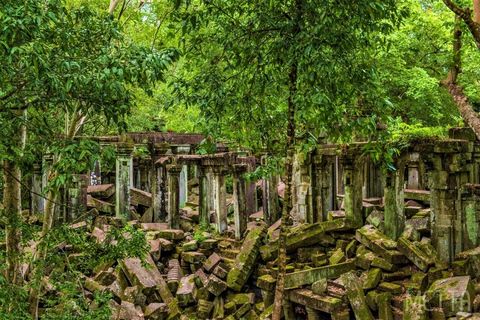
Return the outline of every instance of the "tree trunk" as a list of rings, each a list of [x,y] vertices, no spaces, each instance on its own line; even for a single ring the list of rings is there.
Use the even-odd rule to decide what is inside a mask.
[[[480,0],[473,0],[473,5],[474,21],[478,24],[480,24]]]
[[[287,153],[285,171],[285,181],[284,203],[281,220],[279,240],[278,269],[277,282],[275,292],[274,308],[272,320],[280,320],[284,293],[287,254],[286,245],[287,232],[289,216],[292,206],[292,193],[293,163],[295,144],[294,140],[295,136],[295,109],[294,98],[297,88],[296,89],[297,75],[297,65],[292,65],[290,73],[290,89],[289,87],[290,94],[288,100],[288,112],[287,135]]]
[[[454,63],[449,72],[447,79],[441,81],[441,83],[447,90],[454,102],[455,102],[462,117],[466,123],[475,133],[478,139],[480,139],[480,118],[477,112],[474,111],[468,100],[468,98],[463,91],[463,87],[456,83],[458,75],[461,71],[461,59],[462,33],[460,27],[457,25],[461,18],[458,14],[454,17],[456,23],[453,34],[454,41],[453,48],[453,59]]]
[[[20,227],[22,222],[21,209],[21,186],[20,182],[21,176],[21,172],[12,160],[4,160],[4,172],[3,176],[4,186],[4,210],[6,218],[6,238],[7,260],[7,268],[6,275],[7,281],[19,286],[23,285],[23,278],[21,266],[21,256],[22,252],[21,241],[21,232]]]

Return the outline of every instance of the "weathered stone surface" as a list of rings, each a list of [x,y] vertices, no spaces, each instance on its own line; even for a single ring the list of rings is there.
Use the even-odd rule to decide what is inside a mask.
[[[107,214],[111,215],[115,215],[115,206],[110,203],[97,199],[94,198],[90,196],[87,196],[87,207],[90,208],[95,208],[98,212]]]
[[[156,267],[151,257],[147,254],[147,261],[151,268],[147,269],[141,266],[140,260],[136,258],[128,258],[123,260],[119,260],[119,263],[127,278],[133,285],[137,285],[146,296],[156,290],[158,291],[163,301],[167,303],[172,302],[173,297],[165,281]]]
[[[382,291],[388,292],[392,294],[393,295],[400,295],[403,291],[402,286],[394,283],[384,282],[383,282],[379,284],[377,288]]]
[[[324,294],[327,290],[328,285],[327,280],[328,279],[320,279],[312,284],[312,292],[319,295]]]
[[[270,275],[266,275],[259,277],[257,280],[257,287],[267,291],[272,291],[275,289],[276,283],[276,279],[274,278]]]
[[[148,244],[150,245],[150,249],[149,252],[151,256],[154,261],[159,261],[161,256],[161,250],[162,248],[160,240],[156,239],[157,240],[148,240]]]
[[[122,301],[120,309],[117,320],[140,320],[144,319],[144,316],[142,312],[138,312],[135,308],[135,304],[126,301]]]
[[[345,262],[346,259],[344,251],[340,248],[336,250],[329,259],[329,263],[333,265],[334,264]]]
[[[427,296],[430,302],[433,307],[442,307],[446,317],[448,317],[456,315],[456,313],[461,311],[466,312],[471,312],[474,298],[475,298],[475,289],[470,277],[465,276],[437,280],[432,284],[427,292]]]
[[[195,275],[190,275],[185,277],[181,278],[179,286],[176,295],[178,302],[179,307],[184,307],[196,301],[196,292],[197,290],[194,279]]]
[[[183,244],[182,249],[184,252],[193,251],[197,250],[198,247],[197,242],[198,241],[192,240]]]
[[[407,263],[406,257],[396,249],[396,242],[386,236],[376,229],[371,225],[368,225],[356,230],[356,240],[363,244],[375,253],[379,255],[385,259],[390,263],[394,264]]]
[[[378,294],[376,300],[379,312],[379,319],[386,320],[393,320],[392,308],[391,303],[391,294],[386,292],[383,293],[379,294]]]
[[[148,207],[152,206],[151,205],[152,196],[151,193],[138,189],[131,187],[130,188],[131,204],[137,205],[139,204]]]
[[[423,292],[427,287],[428,283],[426,274],[419,272],[416,273],[412,275],[410,283],[408,284],[408,288],[421,292]]]
[[[227,275],[229,270],[227,266],[225,264],[221,263],[214,268],[213,273],[214,274],[221,279],[225,279]]]
[[[325,232],[348,230],[350,225],[345,218],[327,221],[307,225],[303,225],[291,231],[287,236],[287,252],[291,253],[295,250],[301,247],[306,247],[318,243]],[[261,247],[260,250],[263,260],[268,261],[276,258],[278,251],[278,241],[273,241]]]
[[[169,270],[167,274],[167,283],[169,288],[171,292],[176,292],[178,289],[178,285],[179,287],[180,280],[183,276],[183,273],[178,260],[177,259],[173,259],[168,262]]]
[[[169,240],[183,240],[184,238],[184,232],[181,230],[171,229],[168,229],[164,230],[160,230],[157,237]]]
[[[222,261],[222,259],[218,254],[214,253],[213,254],[209,256],[207,260],[204,262],[203,267],[207,272],[212,272],[215,267]]]
[[[426,302],[424,298],[420,296],[416,296],[407,298],[403,302],[403,311],[405,320],[428,320],[429,318],[427,311]]]
[[[307,284],[311,284],[321,279],[334,279],[340,277],[342,274],[355,269],[355,264],[353,260],[349,262],[342,263],[335,265],[328,265],[323,267],[315,268],[310,269],[286,274],[285,279],[285,288],[291,288]]]
[[[214,303],[206,300],[199,300],[198,303],[197,308],[198,306],[198,312],[197,314],[200,319],[206,319],[210,317],[210,314],[214,306]]]
[[[183,252],[182,255],[182,259],[186,262],[194,264],[199,264],[205,261],[206,258],[204,254],[197,252]]]
[[[107,184],[103,185],[87,186],[87,193],[93,197],[96,198],[108,198],[112,196],[115,192],[115,185],[113,184]]]
[[[381,269],[377,268],[373,268],[368,271],[365,282],[363,288],[366,290],[374,289],[378,284],[382,278],[382,273]]]
[[[426,272],[431,265],[432,267],[434,260],[425,253],[414,243],[405,238],[400,237],[397,242],[397,246],[398,250],[404,254],[410,261],[418,267],[421,271]]]
[[[317,310],[324,312],[333,314],[337,311],[342,309],[343,305],[342,300],[333,297],[327,296],[322,296],[314,294],[311,290],[305,289],[296,289],[294,290],[289,290],[285,292],[285,299],[298,304],[305,305]]]
[[[159,238],[158,240],[160,241],[161,246],[162,250],[168,252],[173,251],[174,247],[172,242],[166,239]]]
[[[227,275],[227,283],[229,287],[236,291],[240,291],[250,276],[252,272],[259,254],[259,248],[265,236],[266,230],[264,224],[253,228],[248,234],[243,244],[232,268]]]
[[[211,293],[216,296],[218,296],[222,293],[227,289],[227,283],[226,283],[214,275],[210,275],[205,285],[205,288]]]
[[[124,300],[132,303],[135,305],[144,305],[147,297],[142,292],[137,285],[132,287],[128,287],[124,290],[122,300]]]
[[[150,303],[145,309],[145,320],[161,320],[166,319],[169,313],[168,305],[165,303]]]
[[[365,301],[365,296],[360,281],[356,276],[354,272],[350,272],[342,274],[341,278],[343,283],[345,287],[346,293],[353,311],[357,320],[374,320],[373,316]]]

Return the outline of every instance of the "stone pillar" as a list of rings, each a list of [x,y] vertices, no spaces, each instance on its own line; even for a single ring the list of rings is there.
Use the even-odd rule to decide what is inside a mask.
[[[221,233],[227,229],[227,219],[226,196],[226,188],[225,177],[226,171],[223,166],[215,166],[214,169],[214,178],[215,184],[214,182],[215,190],[214,188],[215,204],[215,218],[216,228],[219,233]]]
[[[248,218],[246,204],[247,204],[246,197],[246,187],[245,180],[243,176],[247,169],[247,165],[238,164],[232,165],[233,173],[233,196],[234,210],[235,232],[235,236],[237,239],[241,239],[247,227]]]
[[[313,223],[318,222],[325,221],[327,216],[328,211],[334,210],[334,187],[332,173],[334,158],[333,156],[315,155],[313,159],[314,164],[313,169],[314,172],[312,182],[313,186],[312,190],[313,196]]]
[[[317,219],[313,217],[312,190],[312,175],[311,154],[297,153],[295,156],[294,174],[292,184],[292,204],[294,209],[294,213],[298,221],[304,221],[308,223],[312,223]]]
[[[385,175],[384,189],[385,203],[385,216],[384,220],[385,226],[385,234],[394,240],[398,239],[405,228],[404,199],[404,176],[406,157],[403,157],[395,160],[393,165],[395,166],[396,170],[387,172]]]
[[[199,223],[206,226],[210,226],[210,216],[208,204],[208,198],[211,192],[209,189],[209,185],[206,174],[204,166],[199,165],[197,170],[198,174],[199,184]]]
[[[150,165],[151,161],[150,159],[140,158],[139,161],[139,165],[138,169],[139,175],[139,180],[138,189],[142,190],[143,191],[149,192],[151,191],[150,174]]]
[[[95,163],[94,168],[91,172],[90,177],[90,184],[91,186],[100,185],[102,184],[101,173],[101,165],[100,161],[96,160]]]
[[[319,311],[314,309],[310,307],[306,307],[307,315],[307,320],[320,320],[322,319]]]
[[[363,162],[358,157],[358,155],[349,155],[340,159],[343,166],[344,173],[345,203],[345,215],[352,228],[357,228],[363,226],[363,201],[362,197],[363,175]]]
[[[180,208],[181,208],[185,207],[186,203],[188,200],[188,166],[184,165],[180,174]]]
[[[130,216],[130,188],[132,184],[131,176],[132,172],[132,162],[133,142],[124,141],[117,144],[116,175],[116,181],[115,185],[116,189],[116,216],[122,218],[122,220],[127,221]]]
[[[246,205],[247,215],[250,215],[254,213],[258,212],[257,200],[256,189],[256,182],[246,183]],[[256,159],[253,155],[249,157],[237,157],[240,163],[247,165],[247,172],[250,173],[256,171]]]
[[[473,249],[480,245],[480,234],[479,230],[480,226],[480,184],[465,184],[462,189],[462,212],[463,230],[462,235],[463,251],[465,251]]]
[[[294,320],[296,319],[294,307],[293,303],[291,301],[284,299],[282,302],[283,305],[284,317],[285,320]]]
[[[87,195],[88,175],[73,175],[72,178],[73,179],[71,185],[68,189],[67,196],[67,201],[66,222],[71,222],[73,221],[87,211]]]
[[[42,195],[43,190],[42,187],[42,167],[40,163],[35,162],[33,165],[32,188],[33,192],[31,198],[31,215],[43,215],[44,211],[44,198]]]
[[[182,169],[182,165],[171,164],[173,165],[167,165],[168,179],[168,225],[170,229],[179,229],[180,211],[179,203],[180,189],[180,174]]]
[[[430,191],[431,219],[432,244],[437,250],[444,262],[450,265],[456,253],[464,251],[464,225],[468,222],[462,220],[466,217],[462,214],[461,188],[464,184],[469,182],[470,174],[473,168],[471,162],[472,158],[473,144],[472,142],[458,140],[456,141],[448,141],[436,141],[429,151],[423,158],[427,166]]]
[[[409,160],[407,164],[408,176],[407,189],[419,189],[419,154],[417,153],[411,153],[409,157]]]
[[[166,216],[165,199],[165,173],[164,175],[165,168],[161,165],[156,163],[162,155],[165,155],[168,149],[168,145],[161,143],[156,143],[150,146],[151,150],[151,158],[150,176],[152,177],[151,182],[151,190],[153,205],[153,222],[158,222],[165,221]]]

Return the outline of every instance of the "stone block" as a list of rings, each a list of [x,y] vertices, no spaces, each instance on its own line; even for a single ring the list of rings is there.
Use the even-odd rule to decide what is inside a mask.
[[[311,261],[311,259],[312,255],[317,254],[323,253],[325,252],[325,248],[319,246],[317,247],[299,248],[297,251],[297,258],[299,262],[306,262]]]
[[[228,273],[229,269],[225,264],[221,263],[215,267],[213,271],[213,275],[214,274],[221,279],[225,279]]]
[[[158,237],[161,238],[169,240],[183,240],[184,238],[184,232],[181,230],[171,229],[167,229],[165,230],[160,230],[158,233]]]
[[[377,295],[377,303],[378,309],[379,319],[386,320],[393,320],[392,308],[391,303],[391,294],[386,292]]]
[[[257,280],[257,287],[267,291],[272,291],[275,289],[276,283],[276,279],[274,278],[270,275],[266,275],[259,277]]]
[[[429,316],[427,310],[426,302],[424,298],[420,296],[415,296],[407,298],[403,301],[403,311],[405,320],[429,320]]]
[[[168,288],[167,284],[156,267],[152,258],[147,254],[147,263],[151,266],[148,269],[141,266],[141,261],[137,258],[129,258],[122,260],[118,260],[119,264],[124,272],[130,283],[139,287],[142,291],[147,296],[154,291],[158,291],[164,303],[169,303],[173,300],[173,296]]]
[[[328,232],[349,230],[350,228],[349,222],[344,218],[342,219],[338,219],[331,221],[318,222],[313,224],[303,225],[297,228],[294,228],[287,236],[287,252],[292,253],[298,248],[311,246],[320,242],[322,238],[321,236]],[[278,241],[273,241],[261,247],[260,250],[263,260],[266,261],[274,260],[277,256],[278,252]]]
[[[311,284],[321,279],[334,279],[339,278],[342,274],[355,269],[355,264],[353,260],[348,262],[342,263],[335,265],[328,265],[323,267],[315,268],[310,269],[286,274],[285,279],[285,288],[290,288],[297,287],[302,285]]]
[[[312,284],[312,292],[315,294],[320,295],[324,294],[327,290],[328,286],[327,279],[320,279]]]
[[[131,203],[134,205],[142,205],[147,207],[151,207],[152,197],[151,193],[138,189],[131,187],[130,186],[130,191]]]
[[[382,257],[390,263],[395,264],[407,263],[408,261],[406,257],[401,253],[397,249],[397,243],[393,240],[389,238],[376,229],[371,225],[368,225],[356,230],[356,240],[364,245],[375,253]]]
[[[169,313],[168,305],[165,303],[150,303],[145,309],[144,316],[145,314],[145,320],[162,320],[167,318]]]
[[[296,289],[294,290],[289,290],[285,292],[285,299],[295,303],[303,305],[327,313],[331,314],[335,314],[339,310],[343,309],[344,305],[341,299],[336,298],[328,296],[323,296],[314,294],[311,290],[305,289]]]
[[[162,247],[161,245],[161,241],[157,239],[155,240],[148,240],[148,244],[150,245],[150,249],[149,252],[152,258],[155,262],[160,260],[161,256]]]
[[[405,238],[400,237],[397,242],[397,246],[398,250],[404,254],[407,258],[423,272],[427,272],[429,267],[433,265],[434,262],[432,258],[422,251],[416,243],[412,242]]]
[[[402,294],[403,291],[402,286],[394,283],[384,282],[383,282],[379,284],[377,288],[382,291],[388,292],[392,294],[393,295],[398,295]]]
[[[382,273],[381,269],[377,268],[374,268],[369,270],[367,274],[365,284],[364,282],[363,289],[368,290],[376,288],[382,278]]]
[[[194,251],[198,249],[197,241],[193,240],[190,241],[183,244],[182,249],[183,252]]]
[[[426,274],[424,273],[418,272],[412,275],[410,283],[408,285],[409,290],[414,290],[418,292],[423,292],[427,287],[428,283],[428,279]]]
[[[216,296],[218,296],[222,293],[227,289],[227,283],[226,283],[214,275],[210,275],[205,285],[205,288],[211,293]]]
[[[341,278],[346,290],[346,294],[350,303],[350,305],[354,313],[357,320],[374,320],[373,316],[371,312],[366,303],[363,289],[360,280],[353,271],[342,274]]]
[[[336,250],[335,250],[331,257],[329,259],[329,264],[334,265],[340,263],[345,262],[346,258],[344,251],[340,248]]]
[[[475,297],[475,288],[469,276],[462,276],[460,277],[454,277],[435,281],[430,287],[427,292],[427,297],[432,307],[442,307],[446,317],[453,316],[462,311],[465,312],[472,312],[473,301]]]
[[[222,259],[218,254],[214,253],[213,254],[209,256],[207,260],[204,262],[203,267],[206,271],[210,273],[214,271],[213,270],[221,261],[222,263]]]
[[[239,308],[237,310],[234,315],[235,319],[239,319],[243,318],[244,315],[250,310],[251,310],[251,305],[249,303],[245,303]]]
[[[205,255],[201,253],[197,252],[183,252],[182,255],[182,259],[186,262],[193,264],[198,264],[203,263],[206,259]]]
[[[195,275],[189,275],[189,276],[181,278],[179,286],[176,295],[178,302],[178,306],[183,307],[196,302],[196,292],[197,290],[194,279]]]
[[[160,238],[158,240],[160,241],[161,247],[163,251],[169,252],[173,251],[174,247],[173,243],[169,240]]]
[[[136,309],[134,304],[130,302],[126,301],[122,301],[121,304],[117,320],[140,320],[144,319],[144,314]]]
[[[236,291],[240,291],[248,280],[253,270],[259,254],[259,248],[262,243],[266,233],[266,229],[264,225],[257,225],[249,232],[235,260],[233,267],[229,272],[227,276],[227,283],[230,288]]]

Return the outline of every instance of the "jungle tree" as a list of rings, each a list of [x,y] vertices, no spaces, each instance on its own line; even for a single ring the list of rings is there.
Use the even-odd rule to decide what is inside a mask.
[[[354,134],[368,134],[376,128],[375,117],[380,107],[384,112],[388,104],[375,95],[376,73],[367,63],[367,47],[377,44],[371,33],[390,32],[402,15],[396,5],[396,1],[351,1],[295,0],[287,1],[265,0],[250,0],[236,1],[206,0],[189,2],[180,11],[178,17],[182,22],[186,57],[185,66],[190,72],[172,84],[178,97],[189,104],[200,106],[201,113],[211,124],[209,133],[216,137],[227,136],[246,146],[257,147],[256,140],[270,146],[277,139],[283,142],[282,153],[286,158],[284,175],[286,184],[279,242],[278,276],[275,297],[274,319],[279,319],[284,288],[287,222],[291,208],[292,163],[296,145],[295,136],[301,133],[315,139],[318,131],[326,131],[331,140],[342,138],[346,142]]]

